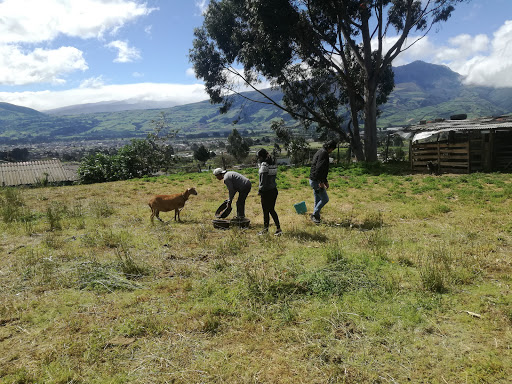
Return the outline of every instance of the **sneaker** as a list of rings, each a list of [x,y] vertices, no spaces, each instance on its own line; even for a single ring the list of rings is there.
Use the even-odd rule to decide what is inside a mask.
[[[279,236],[283,234],[281,233],[283,233],[281,229],[277,229],[274,235],[275,236]]]
[[[316,224],[319,224],[320,223],[320,219],[319,216],[317,216],[313,214],[311,214],[310,217],[312,221]]]
[[[257,234],[260,236],[265,235],[268,233],[268,228],[265,228]]]

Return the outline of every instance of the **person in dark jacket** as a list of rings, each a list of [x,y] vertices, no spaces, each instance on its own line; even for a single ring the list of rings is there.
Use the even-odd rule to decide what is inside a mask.
[[[213,175],[219,180],[223,180],[223,181],[227,188],[229,193],[227,201],[228,203],[228,207],[231,207],[232,201],[236,193],[238,192],[238,198],[236,204],[237,211],[237,215],[234,219],[241,219],[245,218],[245,203],[248,195],[251,189],[251,183],[249,179],[239,173],[232,171],[226,171],[221,168],[217,168],[213,171]]]
[[[337,141],[331,140],[325,143],[321,149],[317,151],[313,157],[309,179],[309,182],[314,192],[314,209],[311,215],[311,220],[316,223],[320,223],[320,210],[328,203],[329,199],[327,192],[329,185],[327,178],[329,170],[329,154],[337,147]]]
[[[270,221],[270,217],[271,215],[276,226],[276,230],[275,235],[279,237],[282,233],[278,216],[275,210],[275,204],[277,199],[278,193],[276,181],[277,171],[277,166],[268,151],[263,148],[261,148],[257,153],[258,160],[260,164],[259,167],[259,187],[258,192],[261,198],[261,202],[263,213],[264,228],[259,234],[264,234],[268,232]]]

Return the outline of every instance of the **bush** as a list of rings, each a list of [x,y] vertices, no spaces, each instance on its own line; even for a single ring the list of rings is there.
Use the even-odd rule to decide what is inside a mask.
[[[82,184],[86,184],[113,181],[124,180],[141,177],[152,174],[162,168],[167,168],[168,164],[173,161],[173,152],[172,147],[165,145],[160,145],[148,140],[132,140],[131,144],[123,146],[116,155],[107,155],[100,153],[88,156],[82,161],[78,170],[79,179]]]

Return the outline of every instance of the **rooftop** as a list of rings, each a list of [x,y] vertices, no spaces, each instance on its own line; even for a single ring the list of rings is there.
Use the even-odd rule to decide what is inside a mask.
[[[451,131],[463,131],[507,129],[508,130],[512,129],[512,115],[505,115],[507,116],[489,117],[485,117],[473,119],[453,120],[437,119],[432,122],[423,121],[418,124],[397,130],[396,133],[405,138],[415,141],[428,138],[439,133]]]
[[[0,186],[34,185],[40,183],[51,183],[72,182],[78,179],[76,172],[64,168],[62,164],[59,160],[50,160],[46,161],[42,161],[20,162],[0,164]]]

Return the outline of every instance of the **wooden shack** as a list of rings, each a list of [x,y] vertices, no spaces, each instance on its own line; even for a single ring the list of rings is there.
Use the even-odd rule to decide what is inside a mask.
[[[434,122],[424,122],[401,131],[402,136],[407,135],[410,140],[410,161],[412,170],[419,172],[428,172],[427,163],[433,164],[438,173],[456,173],[493,172],[497,171],[512,172],[512,116],[502,116],[467,120],[438,120]]]
[[[78,180],[77,173],[65,168],[59,160],[50,160],[46,161],[40,161],[22,162],[6,163],[0,164],[0,186],[11,186],[47,184],[60,184],[71,183]]]

